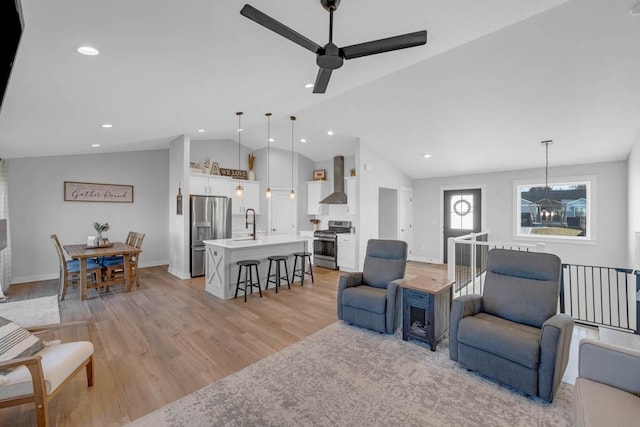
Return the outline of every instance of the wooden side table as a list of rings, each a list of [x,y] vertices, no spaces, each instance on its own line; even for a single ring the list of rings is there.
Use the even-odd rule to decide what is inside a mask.
[[[444,278],[437,278],[426,276],[420,276],[404,282],[400,285],[403,289],[403,340],[415,339],[429,344],[432,351],[436,350],[437,344],[448,331],[452,296],[452,287],[454,281]]]

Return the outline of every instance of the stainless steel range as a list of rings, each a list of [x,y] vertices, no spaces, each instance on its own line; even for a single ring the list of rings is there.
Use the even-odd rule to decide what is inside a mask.
[[[314,232],[314,242],[313,246],[314,250],[314,265],[336,270],[338,269],[337,260],[338,253],[337,234],[346,233],[350,233],[351,227],[351,221],[329,221],[328,226],[329,228],[325,230],[318,230]]]

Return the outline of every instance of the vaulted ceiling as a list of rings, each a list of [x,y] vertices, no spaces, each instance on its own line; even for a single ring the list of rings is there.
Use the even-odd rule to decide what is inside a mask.
[[[164,148],[179,134],[190,134],[192,139],[237,139],[237,111],[244,111],[242,143],[255,149],[266,146],[266,112],[273,112],[272,133],[275,148],[291,149],[290,115],[296,115],[295,150],[318,162],[339,154],[352,155],[357,137],[414,178],[453,175],[543,166],[545,155],[539,141],[552,138],[551,166],[625,159],[640,129],[640,17],[629,14],[636,0],[405,0],[401,2],[374,0],[343,0],[335,16],[334,41],[341,46],[427,29],[427,45],[348,61],[334,72],[325,95],[312,94],[305,84],[314,82],[317,70],[313,54],[238,14],[246,1],[176,0],[60,0],[53,2],[22,0],[25,29],[0,115],[0,157],[8,158]],[[328,38],[328,15],[317,0],[253,0],[250,4],[323,46]],[[80,45],[93,45],[102,53],[89,58],[75,52]],[[113,123],[112,129],[100,128],[103,123]]]

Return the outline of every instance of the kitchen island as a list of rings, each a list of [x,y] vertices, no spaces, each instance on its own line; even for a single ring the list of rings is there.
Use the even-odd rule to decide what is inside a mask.
[[[266,287],[269,262],[266,257],[277,255],[283,255],[291,257],[287,260],[287,267],[291,278],[294,259],[292,253],[306,251],[308,238],[290,235],[259,236],[256,240],[250,238],[205,240],[205,291],[221,299],[234,298],[238,273],[237,261],[251,259],[261,261],[258,267],[260,279],[261,289]],[[270,284],[271,289],[276,285]],[[241,290],[238,295],[243,295]]]

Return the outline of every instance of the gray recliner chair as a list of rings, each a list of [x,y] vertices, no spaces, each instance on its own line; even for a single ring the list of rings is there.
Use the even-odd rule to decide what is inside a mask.
[[[525,393],[551,402],[559,385],[568,361],[573,324],[572,318],[565,314],[556,314],[561,282],[561,260],[556,256],[551,254],[492,249],[489,254],[483,295],[465,295],[455,299],[452,304],[450,322],[450,358],[464,366],[520,390]]]
[[[396,317],[400,310],[401,301],[398,283],[404,278],[407,256],[407,243],[403,241],[370,239],[368,243],[363,272],[351,273],[340,277],[337,301],[338,318],[347,322],[383,333],[393,334],[400,322]]]

